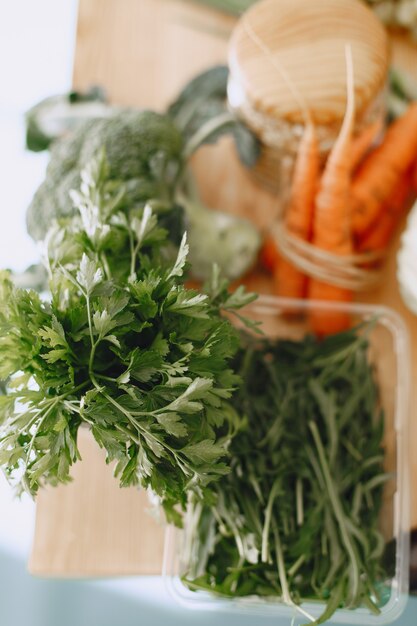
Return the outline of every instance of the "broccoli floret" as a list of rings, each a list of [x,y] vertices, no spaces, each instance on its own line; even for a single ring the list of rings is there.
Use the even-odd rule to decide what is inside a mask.
[[[47,178],[54,178],[56,181],[62,175],[76,167],[79,160],[82,147],[86,139],[98,123],[98,119],[86,120],[72,133],[57,141],[52,144],[50,152],[50,160],[47,169]]]
[[[124,110],[109,118],[89,120],[76,129],[71,135],[53,144],[45,181],[36,192],[27,212],[27,225],[29,234],[36,240],[43,239],[51,223],[51,219],[72,215],[75,211],[69,195],[70,190],[79,187],[81,169],[104,147],[110,170],[110,177],[126,183],[126,203],[142,203],[154,198],[165,201],[172,200],[174,181],[182,165],[183,136],[173,122],[166,116],[150,111]]]
[[[105,147],[111,177],[123,180],[130,178],[152,177],[152,159],[159,153],[163,153],[165,161],[178,159],[182,149],[182,136],[172,122],[166,117],[151,111],[128,111],[107,120],[101,120],[88,135],[88,141],[84,142],[80,157],[81,166],[85,167],[103,146]]]

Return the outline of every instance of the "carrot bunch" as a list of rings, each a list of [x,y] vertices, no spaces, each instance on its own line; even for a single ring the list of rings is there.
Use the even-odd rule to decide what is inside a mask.
[[[321,172],[318,167],[319,159],[314,126],[311,120],[306,125],[299,147],[294,169],[291,192],[285,219],[286,229],[294,236],[312,243],[319,248],[334,254],[345,256],[358,252],[383,252],[387,247],[406,209],[410,204],[412,193],[417,194],[417,101],[411,104],[404,115],[391,124],[379,146],[372,149],[372,145],[381,129],[375,124],[366,129],[356,138],[352,137],[354,121],[354,95],[351,57],[347,56],[348,95],[346,112],[339,135]],[[277,295],[300,298],[307,297],[314,299],[341,302],[351,301],[353,295],[350,290],[306,276],[282,257],[269,239],[269,257]],[[311,315],[312,330],[321,335],[337,332],[349,326],[349,317],[339,312]]]

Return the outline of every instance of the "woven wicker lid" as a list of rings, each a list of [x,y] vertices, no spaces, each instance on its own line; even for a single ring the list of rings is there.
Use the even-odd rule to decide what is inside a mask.
[[[260,114],[294,123],[301,122],[306,119],[299,102],[304,102],[316,123],[325,125],[338,124],[344,115],[346,102],[346,72],[345,49],[347,43],[351,45],[353,57],[357,120],[366,111],[383,87],[386,80],[389,59],[388,38],[385,29],[372,12],[359,0],[262,0],[250,8],[240,19],[233,32],[229,50],[229,65],[232,79],[251,108]]]

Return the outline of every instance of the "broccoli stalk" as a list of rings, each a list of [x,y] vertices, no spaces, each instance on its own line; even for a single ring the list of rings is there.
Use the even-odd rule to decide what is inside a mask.
[[[217,263],[222,275],[230,279],[235,279],[241,276],[255,263],[261,242],[260,234],[251,222],[238,216],[223,211],[210,209],[201,202],[191,173],[188,169],[186,179],[182,188],[177,193],[177,202],[184,208],[189,247],[189,259],[194,277],[201,280],[206,280],[211,274],[213,263]]]

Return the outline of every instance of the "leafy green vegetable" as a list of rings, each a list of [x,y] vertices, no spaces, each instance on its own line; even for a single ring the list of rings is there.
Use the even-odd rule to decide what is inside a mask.
[[[176,100],[170,107],[168,112],[182,132],[188,144],[186,148],[186,155],[190,156],[197,148],[204,144],[216,142],[222,135],[229,134],[233,136],[240,159],[245,166],[252,167],[256,162],[260,153],[260,145],[258,140],[248,127],[238,120],[227,108],[227,84],[229,73],[227,66],[218,65],[211,68],[198,75],[187,84]]]
[[[239,138],[239,145],[251,152],[252,135],[225,112],[224,95],[221,104],[222,114],[201,127],[193,120],[191,132],[179,128],[169,117],[149,111],[124,110],[107,119],[90,120],[77,128],[71,135],[53,144],[45,180],[35,194],[27,213],[28,232],[34,239],[44,239],[53,219],[73,216],[77,209],[71,197],[71,190],[80,186],[82,169],[103,146],[108,160],[108,176],[116,185],[124,181],[124,195],[119,201],[119,209],[125,213],[134,205],[142,209],[148,202],[158,215],[159,223],[168,231],[170,240],[178,247],[186,225],[189,232],[189,242],[196,278],[207,280],[213,264],[219,259],[225,275],[232,279],[239,277],[255,262],[260,244],[260,236],[253,224],[241,218],[220,212],[215,212],[202,205],[189,183],[192,174],[187,166],[189,157],[205,140],[211,140],[226,129],[232,130]],[[214,71],[213,79],[201,81],[202,93],[216,95],[224,89],[224,72]],[[178,102],[177,114],[187,108],[189,99],[194,92],[191,84],[189,91],[185,90],[183,99]]]
[[[249,166],[255,162],[259,153],[259,144],[252,132],[227,111],[226,100],[228,69],[221,66],[211,69],[191,81],[165,116],[149,111],[121,110],[106,118],[89,120],[75,126],[75,131],[53,143],[45,180],[37,190],[27,212],[28,233],[36,240],[44,239],[53,219],[73,216],[77,209],[71,197],[71,190],[80,187],[81,172],[100,149],[104,146],[108,162],[108,176],[115,184],[124,183],[124,195],[119,201],[119,209],[125,213],[133,204],[142,209],[149,202],[157,213],[161,225],[167,229],[172,242],[179,245],[186,224],[189,234],[189,244],[196,278],[206,280],[214,262],[220,261],[222,271],[231,279],[239,277],[255,262],[260,245],[260,237],[255,227],[248,221],[220,211],[214,212],[203,205],[189,183],[191,175],[188,165],[190,157],[203,144],[216,141],[223,133],[232,133],[242,161]]]
[[[51,228],[43,246],[51,293],[50,301],[43,301],[37,293],[15,288],[5,272],[0,279],[0,379],[8,380],[8,395],[0,397],[0,463],[13,481],[34,495],[40,484],[67,482],[71,465],[78,460],[77,431],[82,424],[88,425],[99,445],[106,450],[108,462],[116,460],[116,473],[122,486],[140,484],[158,494],[170,522],[180,523],[179,507],[184,509],[189,491],[207,502],[214,502],[212,483],[228,472],[227,457],[231,439],[241,423],[229,400],[238,379],[228,364],[240,342],[236,331],[220,309],[235,310],[252,298],[240,291],[232,298],[216,272],[206,294],[184,287],[188,248],[185,234],[178,249],[172,245],[151,206],[126,208],[122,185],[110,177],[110,169],[103,152],[82,171],[81,191],[70,194],[79,214]]]
[[[95,119],[84,122],[72,134],[53,144],[51,151],[51,159],[46,172],[46,178],[35,194],[27,213],[28,232],[36,240],[44,238],[52,220],[59,217],[73,215],[76,211],[69,194],[70,190],[80,188],[80,173],[103,146],[106,152],[110,179],[124,183],[124,200],[126,207],[136,203],[143,207],[148,200],[155,199],[170,206],[174,205],[173,194],[176,178],[183,166],[183,139],[181,134],[169,118],[151,111],[125,110],[107,119]]]
[[[327,606],[317,624],[327,620],[339,606],[350,608],[364,605],[378,613],[381,599],[377,583],[385,579],[381,560],[385,543],[377,528],[383,485],[389,478],[383,468],[383,418],[373,369],[368,360],[367,327],[329,338],[321,343],[308,336],[302,341],[246,340],[236,359],[235,368],[243,379],[231,402],[246,425],[236,436],[230,446],[232,471],[215,486],[219,496],[213,506],[191,503],[187,518],[185,552],[189,560],[182,580],[193,590],[207,590],[226,596],[279,596],[285,604],[297,607],[304,616],[309,616],[300,605],[306,599],[320,600]]]

